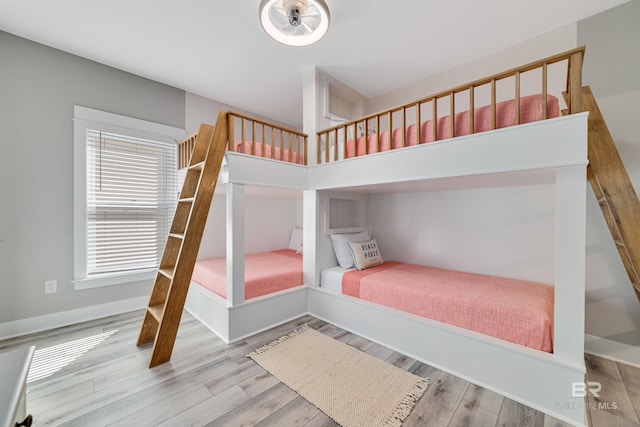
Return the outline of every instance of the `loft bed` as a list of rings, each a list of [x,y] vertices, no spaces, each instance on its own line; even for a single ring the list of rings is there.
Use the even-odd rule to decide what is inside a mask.
[[[227,213],[226,299],[208,294],[191,285],[186,308],[229,343],[308,313],[571,423],[584,426],[583,399],[571,397],[571,383],[584,381],[584,268],[587,143],[587,114],[580,114],[581,66],[584,52],[581,48],[465,85],[440,94],[319,132],[317,140],[317,164],[309,164],[306,136],[281,136],[277,126],[229,112],[230,122],[239,121],[241,125],[230,125],[225,167],[218,181],[226,187]],[[332,230],[321,213],[331,211],[331,199],[364,200],[369,192],[422,191],[535,185],[541,183],[555,185],[555,268],[553,286],[553,352],[534,349],[474,331],[327,290],[320,286],[321,271],[336,266],[329,236]],[[303,203],[304,252],[303,263],[303,286],[246,300],[244,286],[244,186],[253,184],[304,190]],[[547,93],[547,70],[553,64],[563,64],[567,70],[566,93],[555,95]],[[540,93],[525,95],[521,93],[523,74],[538,69],[542,80]],[[504,79],[512,79],[516,93],[512,100],[498,101],[498,82]],[[489,105],[475,109],[478,87],[489,84]],[[442,99],[448,98],[448,115],[438,115]],[[341,231],[365,228],[367,223],[343,227]],[[566,101],[566,110],[558,117],[560,98]],[[466,106],[459,101],[461,96],[469,100]],[[458,112],[455,105],[463,105],[464,111]],[[475,369],[481,361],[482,371]],[[533,105],[534,115],[527,111]]]
[[[307,312],[307,298],[302,276],[302,256],[298,247],[301,241],[300,229],[294,229],[288,247],[254,253],[246,253],[244,220],[248,193],[275,198],[301,193],[306,184],[307,136],[300,132],[240,113],[228,112],[227,149],[217,185],[226,200],[226,256],[200,259],[196,263],[185,307],[188,311],[226,342],[232,342],[293,319]],[[179,143],[179,166],[187,166],[196,134]],[[266,227],[270,218],[263,218]],[[293,240],[300,241],[295,247]]]
[[[584,51],[582,47],[463,85],[419,100],[340,124],[317,133],[317,155],[319,164],[401,148],[437,141],[554,118],[560,115],[559,98],[563,93],[549,94],[550,72],[566,70],[566,84],[564,93],[570,110],[564,112],[580,112],[581,62]],[[467,106],[465,111],[460,111],[459,105]],[[505,100],[498,102],[498,92]],[[475,107],[480,102],[486,103],[481,107]],[[538,84],[529,84],[532,80]]]

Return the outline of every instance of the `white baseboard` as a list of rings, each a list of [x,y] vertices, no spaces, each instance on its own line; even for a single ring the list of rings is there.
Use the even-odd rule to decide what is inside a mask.
[[[585,334],[585,353],[588,353],[640,368],[640,346],[634,346],[587,334]]]
[[[48,330],[109,316],[120,314],[139,309],[144,309],[148,302],[148,295],[134,298],[60,312],[2,323],[0,323],[0,340]]]

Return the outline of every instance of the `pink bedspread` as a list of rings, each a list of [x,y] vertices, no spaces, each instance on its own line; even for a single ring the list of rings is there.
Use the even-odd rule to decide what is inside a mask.
[[[258,141],[255,145],[255,156],[284,161],[292,163],[303,164],[304,157],[296,151],[291,151],[291,159],[288,158],[290,154],[288,149],[281,150],[281,148],[276,146],[274,151],[271,145],[265,145],[265,152],[263,157],[262,150],[262,143]],[[235,152],[247,154],[252,154],[252,149],[253,141],[245,141],[244,146],[241,141],[235,141],[234,148]]]
[[[392,262],[386,262],[381,266],[359,271],[355,270],[344,273],[342,285],[343,293],[352,296],[414,314],[453,325],[547,352],[553,352],[553,288],[547,285],[526,281]]]
[[[302,268],[302,256],[291,250],[285,249],[276,251],[245,255],[245,300],[302,285],[303,281]],[[193,281],[226,299],[226,258],[201,259],[196,262],[192,276]]]
[[[520,124],[543,120],[542,107],[542,95],[531,95],[520,98]],[[515,99],[496,104],[496,128],[503,128],[515,125]],[[365,137],[358,137],[356,146],[353,140],[347,141],[347,158],[364,155],[368,153],[374,153],[378,151],[376,133],[367,137],[368,151],[365,151]],[[490,105],[474,109],[474,129],[475,133],[492,130],[492,109]],[[455,136],[468,135],[470,130],[469,118],[469,111],[455,114],[454,128]],[[450,116],[439,117],[437,124],[437,140],[447,139],[451,137]],[[420,134],[420,143],[433,142],[433,122],[429,120],[421,123]],[[551,95],[547,95],[547,118],[559,117],[559,108],[558,99]],[[405,140],[406,146],[417,145],[417,135],[416,124],[407,126]],[[402,128],[394,128],[392,135],[392,149],[402,148]],[[380,151],[389,151],[389,131],[383,131],[380,135]]]

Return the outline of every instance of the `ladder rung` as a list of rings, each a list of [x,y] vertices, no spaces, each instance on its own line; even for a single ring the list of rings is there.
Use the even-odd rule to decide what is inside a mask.
[[[598,203],[602,205],[602,204],[606,204],[607,202],[607,201],[606,197],[602,197],[598,199]]]
[[[626,247],[626,245],[624,241],[622,240],[615,240],[615,244],[622,247]]]
[[[203,161],[199,162],[189,166],[188,169],[203,169],[204,165],[204,163],[206,162]]]
[[[176,233],[171,233],[170,232],[169,237],[180,239],[184,239],[184,234]]]
[[[148,311],[159,323],[161,319],[163,314],[164,308],[165,307],[161,304],[156,304],[158,305],[154,305],[148,306]]]
[[[165,268],[157,270],[161,273],[161,274],[170,279],[174,278],[173,277],[173,268]]]
[[[192,203],[194,201],[194,197],[191,197],[187,198],[183,198],[179,199],[179,202],[186,202],[184,203],[188,202]]]

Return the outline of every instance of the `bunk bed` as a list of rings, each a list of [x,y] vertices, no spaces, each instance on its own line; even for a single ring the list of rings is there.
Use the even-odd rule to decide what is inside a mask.
[[[584,425],[583,399],[570,396],[572,383],[584,381],[584,268],[587,143],[587,114],[581,113],[580,101],[583,47],[410,103],[317,133],[317,162],[309,162],[306,135],[230,112],[228,148],[219,182],[226,186],[227,218],[226,292],[224,297],[192,284],[185,307],[227,342],[233,342],[307,313],[576,425]],[[540,183],[555,185],[555,281],[547,290],[547,301],[552,290],[553,308],[548,318],[546,343],[535,349],[457,325],[431,319],[320,287],[322,271],[336,266],[326,215],[336,197],[363,200],[369,192],[388,191],[479,188],[506,185],[530,185]],[[244,213],[244,186],[255,185],[294,188],[303,192],[303,286],[250,298],[245,292]],[[567,69],[566,112],[559,115],[561,95],[547,94],[547,66],[564,61]],[[529,97],[520,93],[520,76],[537,68],[542,76],[542,91]],[[497,102],[496,82],[513,78],[515,91],[513,101]],[[475,90],[482,85],[490,85],[489,105],[475,109]],[[342,231],[362,231],[369,225],[365,222],[343,226]],[[465,111],[457,112],[455,105],[466,90],[468,103]],[[449,98],[447,115],[438,114],[439,99]],[[373,122],[373,132],[358,144],[358,128],[368,131]],[[529,115],[526,105],[534,105],[535,114]],[[233,120],[240,120],[239,131]],[[338,140],[343,140],[340,154]]]
[[[309,181],[314,193],[305,195],[305,229],[318,231],[305,237],[305,254],[314,254],[313,268],[304,272],[311,277],[309,291],[309,312],[315,316],[436,367],[576,425],[584,425],[584,400],[570,396],[572,384],[584,381],[584,281],[585,213],[587,149],[587,116],[581,108],[581,72],[583,49],[577,49],[424,98],[318,132],[317,165],[309,165]],[[368,230],[369,223],[348,224],[347,231],[336,229],[329,223],[329,215],[312,215],[314,211],[331,212],[334,200],[366,197],[381,192],[434,191],[552,184],[555,191],[555,251],[551,284],[535,285],[547,295],[546,319],[552,332],[547,334],[547,344],[534,348],[491,336],[447,319],[443,322],[387,306],[393,296],[389,276],[377,283],[378,300],[374,303],[343,293],[341,280],[337,291],[324,288],[324,277],[337,263],[329,236],[333,233]],[[564,93],[547,93],[547,72],[550,65],[563,62],[567,79]],[[533,69],[541,77],[538,89],[530,94],[521,94],[521,77]],[[510,79],[514,90],[510,99],[499,103],[496,88],[501,79]],[[488,107],[479,97],[479,86],[489,86]],[[528,111],[527,102],[538,106]],[[559,106],[561,98],[567,106]]]

